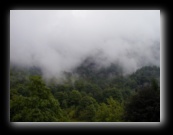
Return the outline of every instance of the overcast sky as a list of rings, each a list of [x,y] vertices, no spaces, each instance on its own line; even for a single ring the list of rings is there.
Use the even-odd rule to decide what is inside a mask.
[[[40,66],[45,76],[58,76],[63,71],[70,71],[76,67],[88,56],[94,56],[98,57],[100,65],[108,65],[112,62],[119,61],[123,67],[124,72],[133,72],[142,66],[149,65],[160,65],[160,10],[10,10],[10,62],[26,66]]]

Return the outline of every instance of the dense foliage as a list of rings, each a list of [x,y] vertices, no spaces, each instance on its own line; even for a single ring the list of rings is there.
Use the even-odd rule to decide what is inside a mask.
[[[30,122],[68,122],[72,121],[77,122],[115,122],[143,122],[160,121],[160,87],[159,83],[160,75],[160,68],[155,66],[146,66],[129,75],[123,75],[120,66],[113,64],[107,67],[97,68],[96,63],[86,61],[71,73],[65,72],[66,79],[63,84],[54,79],[47,84],[42,77],[42,74],[40,69],[36,67],[28,68],[21,68],[11,65],[10,70],[10,120],[13,122],[23,121]]]

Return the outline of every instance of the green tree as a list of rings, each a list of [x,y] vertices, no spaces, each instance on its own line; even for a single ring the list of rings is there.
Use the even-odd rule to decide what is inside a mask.
[[[114,99],[119,100],[117,101],[122,102],[123,99],[122,94],[120,90],[121,89],[113,88],[106,88],[108,89],[104,90],[102,96],[103,96],[102,99],[103,97],[103,102],[106,102],[107,98],[112,97]]]
[[[61,108],[66,108],[67,106],[68,98],[68,94],[65,92],[56,92],[54,95],[55,98],[59,101]]]
[[[95,121],[100,122],[122,122],[123,120],[123,116],[124,110],[122,105],[116,100],[111,97],[107,99],[107,103],[105,104],[106,103],[101,103],[100,106],[99,106],[95,116]]]
[[[94,116],[95,118],[96,111],[98,107],[98,104],[95,99],[89,96],[86,96],[82,98],[76,112],[76,116],[77,116],[79,120],[84,121],[94,121]]]
[[[24,97],[20,95],[13,96],[13,97],[10,101],[10,115],[11,121],[31,122],[44,122],[61,121],[65,121],[65,119],[63,115],[63,113],[59,105],[59,102],[53,96],[50,91],[50,89],[48,89],[43,81],[40,76],[33,76],[31,77],[30,78],[30,83],[28,87],[31,92],[31,96],[29,97]]]
[[[71,105],[77,106],[78,105],[80,101],[82,96],[80,92],[77,90],[72,90],[69,95],[69,99],[68,102],[69,106],[73,106]]]

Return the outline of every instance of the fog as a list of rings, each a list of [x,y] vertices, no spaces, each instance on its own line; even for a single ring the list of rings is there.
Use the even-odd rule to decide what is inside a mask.
[[[155,65],[160,66],[160,10],[10,10],[10,63],[14,63],[21,66],[25,66],[29,67],[36,66],[40,67],[45,77],[60,77],[63,71],[70,72],[82,63],[84,59],[92,55],[100,66],[107,66],[111,63],[119,62],[122,65],[124,73],[130,73],[143,66],[150,65]]]

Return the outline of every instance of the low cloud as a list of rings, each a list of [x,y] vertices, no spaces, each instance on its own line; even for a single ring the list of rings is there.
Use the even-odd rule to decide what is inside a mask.
[[[110,10],[66,10],[10,10],[10,62],[23,66],[36,66],[41,67],[45,77],[59,77],[63,71],[71,71],[75,68],[80,65],[83,60],[89,56],[94,56],[100,65],[101,66],[107,66],[111,63],[119,62],[123,67],[124,73],[130,73],[143,66],[148,65],[160,65],[160,11],[158,10]]]

